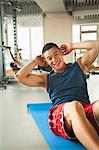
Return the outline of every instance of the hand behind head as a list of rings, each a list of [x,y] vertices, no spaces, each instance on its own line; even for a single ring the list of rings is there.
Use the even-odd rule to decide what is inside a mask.
[[[71,51],[71,45],[68,43],[61,45],[60,50],[64,56],[65,55],[66,55],[70,53]]]
[[[39,66],[48,66],[48,65],[45,59],[42,55],[38,55],[40,56],[36,56],[36,60]]]

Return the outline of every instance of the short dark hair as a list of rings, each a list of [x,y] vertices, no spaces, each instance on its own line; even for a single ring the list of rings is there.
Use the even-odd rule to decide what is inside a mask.
[[[42,53],[43,54],[48,50],[55,47],[59,49],[60,48],[56,45],[58,44],[52,43],[49,43],[45,44],[43,48]]]

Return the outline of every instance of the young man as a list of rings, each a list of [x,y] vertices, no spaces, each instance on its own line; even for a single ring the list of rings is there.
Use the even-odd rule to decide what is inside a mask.
[[[49,94],[49,96],[52,102],[53,106],[50,110],[50,113],[48,118],[50,127],[53,133],[57,135],[59,135],[65,138],[66,139],[73,139],[77,138],[88,150],[99,150],[99,136],[98,138],[99,130],[99,101],[97,101],[92,104],[90,104],[89,98],[87,90],[86,77],[85,75],[91,65],[99,54],[99,41],[83,41],[85,42],[71,44],[67,44],[63,45],[59,48],[56,44],[52,43],[47,43],[44,47],[42,53],[42,55],[37,57],[29,63],[25,65],[22,69],[17,72],[16,76],[16,80],[28,86],[35,87],[39,86],[45,88]],[[77,61],[72,64],[67,64],[65,63],[63,58],[63,54],[69,54],[72,50],[76,50],[78,49],[85,49],[87,50],[84,56],[79,58]],[[44,66],[49,65],[52,69],[51,73],[49,74],[43,74],[37,75],[32,73],[32,69],[37,65],[41,65]]]

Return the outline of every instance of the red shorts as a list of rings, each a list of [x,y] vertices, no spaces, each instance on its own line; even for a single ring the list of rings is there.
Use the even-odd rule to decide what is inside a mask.
[[[76,139],[76,137],[73,133],[70,137],[69,135],[69,131],[68,127],[66,130],[66,126],[64,129],[64,120],[63,109],[64,103],[59,105],[53,106],[54,107],[50,108],[50,112],[48,118],[49,125],[52,132],[57,135],[64,137],[66,139]],[[83,105],[86,115],[87,118],[94,127],[96,130],[99,136],[99,128],[96,122],[94,113],[92,107],[95,102],[91,104],[87,104],[81,103]]]

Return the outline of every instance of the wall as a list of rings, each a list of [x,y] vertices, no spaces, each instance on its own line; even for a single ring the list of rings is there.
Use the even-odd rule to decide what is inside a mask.
[[[62,44],[66,43],[67,41],[67,43],[70,42],[68,43],[72,42],[72,25],[73,19],[72,17],[65,14],[49,14],[45,16],[44,19],[44,44],[48,42],[53,42],[57,44],[59,47]],[[69,55],[64,57],[67,62],[71,62],[73,60],[72,56],[73,57],[72,53],[70,54]]]
[[[99,41],[99,24],[98,22],[97,29],[97,38]],[[99,54],[97,58],[98,62],[97,65],[99,68]]]

